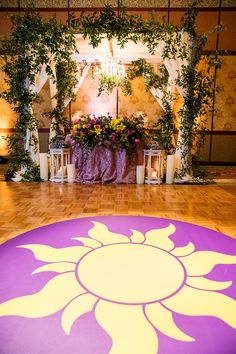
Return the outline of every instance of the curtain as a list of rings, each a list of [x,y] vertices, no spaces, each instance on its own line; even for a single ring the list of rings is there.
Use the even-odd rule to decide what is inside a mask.
[[[91,65],[90,63],[85,65],[82,71],[82,74],[80,70],[77,71],[77,78],[78,82],[73,91],[74,94],[76,94],[84,81],[85,78],[88,72]],[[54,81],[51,79],[49,79],[50,87],[50,93],[51,97],[52,109],[54,109],[55,108],[57,103],[55,97],[57,91],[56,86],[56,82],[52,82]],[[53,118],[50,126],[49,141],[50,142],[56,136],[56,132],[54,128],[55,124],[55,119]],[[71,98],[67,98],[64,103],[65,107],[68,105],[71,100]],[[55,71],[55,63],[52,68],[53,71],[56,78]],[[64,127],[61,125],[60,124],[60,128],[63,132],[64,131]]]

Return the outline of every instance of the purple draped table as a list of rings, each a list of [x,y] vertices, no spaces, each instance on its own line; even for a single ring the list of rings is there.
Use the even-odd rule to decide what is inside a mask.
[[[72,140],[70,136],[66,136],[66,142],[70,144],[72,149],[72,161],[75,165],[76,171],[76,181],[79,183],[136,183],[136,165],[140,159],[141,149],[138,149],[131,153],[123,149],[96,146],[90,149],[83,148],[79,144]]]

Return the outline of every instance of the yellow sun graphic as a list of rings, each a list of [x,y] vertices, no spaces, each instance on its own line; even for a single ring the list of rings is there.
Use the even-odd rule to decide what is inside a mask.
[[[144,234],[136,230],[131,230],[131,237],[112,232],[102,223],[94,221],[93,226],[88,233],[89,237],[75,237],[84,246],[77,246],[62,248],[54,248],[46,245],[32,244],[18,246],[32,251],[36,259],[48,263],[35,270],[33,274],[49,271],[60,273],[55,276],[37,293],[12,299],[0,304],[0,316],[14,315],[30,318],[38,318],[50,315],[62,309],[61,325],[65,333],[69,335],[74,323],[81,315],[93,310],[97,321],[112,339],[112,347],[109,354],[158,354],[158,338],[156,329],[166,335],[177,340],[189,342],[194,341],[192,337],[182,331],[174,322],[172,311],[179,314],[190,316],[215,316],[236,330],[236,300],[216,291],[228,288],[233,282],[219,282],[204,278],[213,268],[217,264],[236,264],[236,256],[227,255],[210,251],[196,251],[192,242],[183,247],[175,247],[174,242],[168,237],[175,232],[175,226],[171,224],[165,228],[150,230]]]

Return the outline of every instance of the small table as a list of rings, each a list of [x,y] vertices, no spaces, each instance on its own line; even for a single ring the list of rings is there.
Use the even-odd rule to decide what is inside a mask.
[[[65,148],[61,147],[63,148],[51,148],[50,151],[50,181],[53,182],[58,182],[63,183],[68,181],[67,172],[67,164],[70,164],[70,148]]]
[[[162,182],[163,173],[164,167],[164,162],[165,150],[152,150],[154,149],[146,150],[148,149],[144,150],[144,156],[145,176],[145,183],[150,184],[161,184]]]

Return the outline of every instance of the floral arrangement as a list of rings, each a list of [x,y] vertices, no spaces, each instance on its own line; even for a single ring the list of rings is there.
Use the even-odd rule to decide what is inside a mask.
[[[146,134],[143,121],[144,117],[140,115],[136,117],[134,114],[129,117],[126,116],[114,118],[108,114],[108,115],[97,116],[88,114],[81,116],[73,122],[71,138],[82,146],[88,148],[93,147],[97,145],[106,147],[119,148],[131,150],[144,141]]]

